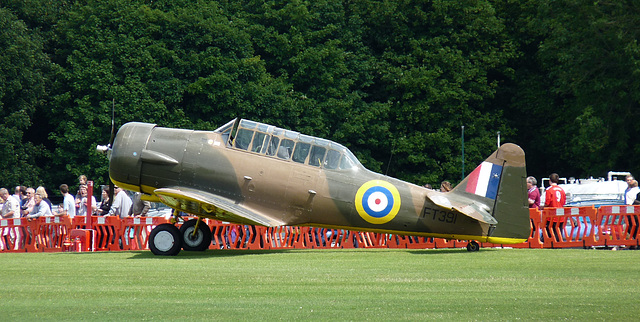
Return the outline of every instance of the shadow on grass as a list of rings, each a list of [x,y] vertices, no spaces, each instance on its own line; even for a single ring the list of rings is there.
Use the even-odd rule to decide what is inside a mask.
[[[159,256],[155,255],[149,250],[127,251],[120,251],[80,252],[67,252],[55,253],[63,256],[71,254],[83,256],[88,256],[111,253],[118,254],[127,253],[132,255],[130,259],[155,259],[160,258],[173,259],[220,257],[229,257],[255,255],[286,254],[290,254],[308,252],[336,253],[345,254],[345,253],[366,252],[372,253],[379,252],[400,251],[415,255],[431,256],[445,254],[462,254],[467,253],[471,256],[475,253],[469,252],[464,248],[422,249],[402,249],[380,248],[349,248],[345,249],[339,248],[333,248],[331,249],[254,249],[250,250],[244,249],[209,249],[205,251],[186,251],[182,250],[177,256]],[[500,249],[486,248],[481,248],[477,253],[501,251]]]
[[[135,255],[130,258],[137,259],[165,258],[169,259],[173,258],[177,259],[194,258],[219,257],[229,257],[255,255],[284,254],[289,254],[314,251],[325,253],[338,253],[343,254],[351,252],[386,252],[394,250],[397,251],[404,251],[410,254],[417,255],[423,255],[460,254],[469,253],[469,255],[473,255],[464,248],[450,249],[399,249],[377,248],[369,248],[365,249],[362,248],[358,249],[257,249],[253,250],[239,249],[230,249],[198,251],[181,251],[177,256],[157,256],[149,251],[129,251]],[[499,250],[486,248],[478,252],[493,252]]]
[[[156,258],[178,259],[212,257],[232,257],[237,256],[258,255],[262,255],[283,253],[287,253],[296,250],[246,250],[229,249],[225,250],[217,250],[195,251],[181,251],[177,256],[159,256],[155,255],[150,251],[137,251],[131,252],[135,255],[131,259],[140,259],[150,258],[158,259]]]
[[[448,254],[453,254],[451,253],[462,254],[467,253],[471,255],[478,253],[489,252],[499,251],[501,249],[486,248],[482,248],[476,252],[470,252],[463,248],[449,248],[445,249],[418,249],[420,250],[412,249],[408,249],[407,252],[411,254],[418,255],[425,255]]]

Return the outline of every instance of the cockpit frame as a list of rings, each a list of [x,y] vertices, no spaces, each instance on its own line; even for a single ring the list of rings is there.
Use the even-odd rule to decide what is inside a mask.
[[[215,130],[216,133],[220,133],[225,141],[227,148],[235,149],[279,159],[285,161],[298,163],[327,170],[348,170],[363,167],[359,161],[349,149],[338,143],[328,140],[302,134],[298,132],[279,128],[275,126],[244,119],[235,119]]]

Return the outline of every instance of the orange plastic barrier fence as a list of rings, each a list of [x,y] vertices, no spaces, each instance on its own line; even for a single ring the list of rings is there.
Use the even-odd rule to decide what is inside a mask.
[[[266,248],[259,245],[264,245],[260,232],[266,227],[246,226],[247,227],[254,227],[246,230],[244,225],[230,224],[212,220],[205,220],[212,231],[212,243],[208,249],[257,249]]]
[[[542,212],[542,223],[540,227],[544,248],[582,247],[586,247],[593,246],[595,241],[595,235],[597,211],[593,206],[589,207],[553,208],[545,208]]]
[[[33,252],[37,251],[36,240],[33,235],[33,232],[36,231],[36,224],[34,221],[30,221],[24,218],[16,218],[14,219],[4,219],[0,220],[0,230],[1,234],[0,249],[5,252],[24,252],[26,251]]]
[[[520,244],[512,245],[516,248],[525,248],[524,245],[528,245],[529,248],[543,248],[544,246],[542,239],[542,231],[541,227],[542,219],[542,213],[539,209],[531,208],[529,209],[530,215],[530,222],[531,232],[529,238],[527,242]]]
[[[124,249],[120,246],[121,239],[121,234],[122,220],[117,217],[109,216],[107,217],[98,217],[92,220],[93,226],[92,228],[95,230],[95,250],[100,251],[115,251]]]
[[[58,252],[63,251],[65,239],[69,231],[69,227],[71,226],[71,220],[65,216],[63,217],[43,217],[35,219],[36,235],[36,244],[39,251],[50,252]]]
[[[602,206],[599,209],[596,221],[598,228],[596,246],[638,246],[638,233],[640,210],[640,206]]]
[[[40,218],[29,220],[24,218],[0,220],[0,252],[46,252],[91,250],[96,251],[147,250],[149,233],[156,226],[170,221],[162,217],[134,217],[122,219],[115,217],[93,217],[89,228],[84,217],[77,216],[72,219],[65,216]],[[355,248],[396,248],[419,249],[454,248],[466,247],[468,241],[362,232],[335,229],[304,227],[266,227],[232,224],[206,219],[204,221],[212,231],[212,242],[209,249],[248,249]],[[542,210],[530,209],[531,232],[527,241],[520,244],[505,245],[482,243],[482,247],[545,248],[637,246],[640,235],[640,206],[603,206],[597,209],[593,207],[549,208]]]
[[[129,217],[121,219],[121,225],[119,237],[120,237],[119,242],[123,250],[148,250],[148,238],[152,229],[157,225],[168,222],[164,217]]]

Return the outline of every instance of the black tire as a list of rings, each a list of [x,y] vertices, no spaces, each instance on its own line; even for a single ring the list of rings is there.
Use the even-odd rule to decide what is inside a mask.
[[[480,247],[478,243],[475,241],[470,241],[466,246],[468,251],[470,252],[474,252],[479,251]]]
[[[187,220],[180,228],[180,233],[182,240],[182,246],[185,251],[203,251],[209,248],[212,240],[212,233],[206,223],[202,222],[198,225],[198,229],[195,235],[194,234],[195,226],[197,222],[197,219]]]
[[[153,254],[163,256],[174,256],[178,254],[182,247],[182,240],[180,230],[172,224],[165,223],[157,226],[152,230],[149,236],[149,248]]]

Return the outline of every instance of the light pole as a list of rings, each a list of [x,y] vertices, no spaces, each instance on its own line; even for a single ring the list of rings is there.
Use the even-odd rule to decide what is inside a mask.
[[[464,126],[461,126],[461,140],[462,164],[462,179],[460,180],[464,180],[465,176],[465,169],[464,150]]]

